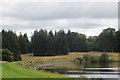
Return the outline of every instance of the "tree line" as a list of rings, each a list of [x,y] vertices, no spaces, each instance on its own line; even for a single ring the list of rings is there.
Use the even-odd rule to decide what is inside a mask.
[[[31,40],[28,40],[28,37],[26,33],[22,35],[21,33],[17,37],[16,33],[10,30],[8,31],[2,30],[0,33],[2,33],[2,49],[9,49],[11,52],[16,53],[23,53],[21,54],[29,53],[33,53],[34,56],[38,56],[53,55],[66,55],[70,52],[84,52],[93,51],[110,52],[120,52],[120,30],[116,31],[115,30],[114,28],[106,28],[108,29],[104,29],[98,36],[90,36],[87,38],[85,34],[82,34],[77,32],[73,32],[69,30],[65,33],[65,31],[63,30],[55,31],[54,34],[52,30],[48,32],[47,30],[42,30],[44,29],[34,31],[33,36],[32,34]]]

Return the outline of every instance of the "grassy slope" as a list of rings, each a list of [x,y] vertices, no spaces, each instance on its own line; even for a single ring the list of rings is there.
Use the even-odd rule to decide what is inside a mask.
[[[67,61],[73,61],[75,58],[80,57],[81,57],[86,54],[90,54],[92,56],[99,56],[104,52],[71,52],[67,55],[61,56],[45,56],[39,57],[41,56],[36,57],[38,56],[35,57],[28,54],[22,55],[23,60],[20,62],[24,64],[31,62],[32,61],[34,63],[40,62],[44,63],[48,62],[47,63],[51,62],[55,62],[58,61],[56,62],[61,61],[59,62],[64,61],[62,62]],[[113,59],[115,61],[119,61],[118,56],[119,53],[117,53],[105,52],[108,53],[110,55],[111,59]]]
[[[33,67],[35,67],[41,64],[41,65],[44,64],[54,63],[58,62],[56,63],[63,62],[70,62],[74,60],[75,58],[79,57],[83,57],[83,55],[88,54],[95,57],[95,56],[99,56],[104,52],[71,52],[67,55],[59,56],[33,56],[29,54],[26,54],[22,55],[22,59],[24,59],[19,63],[23,66],[29,68],[33,69]],[[70,64],[64,65],[58,64],[60,65],[55,65],[54,68],[57,68],[55,67],[60,68],[71,69],[77,67],[73,64],[72,66],[71,64],[69,65]],[[119,61],[118,56],[119,53],[105,52],[109,54],[110,58],[114,60],[115,61]],[[29,67],[28,66],[29,64]]]
[[[68,78],[64,76],[59,74],[48,73],[40,71],[30,70],[23,68],[19,67],[21,66],[16,65],[16,62],[11,62],[13,63],[3,63],[2,70],[2,77],[5,78]]]

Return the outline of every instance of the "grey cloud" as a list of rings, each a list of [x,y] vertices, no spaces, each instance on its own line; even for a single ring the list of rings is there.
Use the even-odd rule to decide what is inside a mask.
[[[3,16],[7,16],[19,18],[27,20],[42,20],[59,19],[66,19],[83,18],[117,18],[117,3],[102,3],[102,2],[100,3],[96,2],[98,3],[93,2],[95,3],[89,2],[91,3],[83,3],[81,2],[75,3],[76,2],[72,3],[66,2],[62,3],[62,2],[57,3],[53,2],[55,3],[50,2],[52,3],[46,3],[48,2],[44,3],[40,2],[36,3],[35,2],[33,3],[23,2],[25,3],[20,3],[16,5],[15,5],[13,9],[11,9],[11,12],[3,12]]]
[[[89,23],[81,24],[77,23],[79,24],[71,24],[71,28],[76,28],[87,29],[91,29],[103,26],[106,26],[101,24],[95,23]]]
[[[40,29],[55,30],[62,29],[77,29],[75,28],[82,29],[91,29],[96,28],[101,26],[105,26],[103,25],[98,23],[94,23],[90,22],[92,23],[88,22],[84,23],[79,23],[79,20],[78,23],[75,19],[75,21],[68,22],[68,24],[67,25],[63,24],[58,25],[60,24],[53,22],[55,21],[44,21],[38,22],[40,21],[35,21],[31,23],[30,23],[27,25],[21,25],[17,24],[9,25],[1,25],[3,29],[12,30],[16,30],[14,31],[21,30],[25,30],[29,29],[33,30]]]
[[[96,29],[96,31],[99,26],[101,30],[102,28],[103,30],[104,26],[108,26],[112,24],[109,23],[109,20],[113,19],[117,19],[117,3],[111,3],[107,2],[103,3],[91,3],[93,2],[87,3],[88,2],[84,3],[79,2],[77,3],[68,3],[70,2],[64,3],[59,3],[54,2],[48,3],[37,2],[33,3],[23,2],[24,3],[19,3],[15,4],[13,8],[10,7],[10,5],[8,5],[7,9],[3,7],[4,11],[3,9],[2,16],[4,17],[5,23],[3,27],[2,27],[3,29],[19,31],[24,32],[28,31],[27,32],[29,33],[37,29],[41,29],[53,30],[66,29],[77,30],[79,31],[81,29],[87,32],[86,29],[88,30],[92,29]],[[101,19],[107,23],[101,22],[100,18]],[[7,18],[10,18],[10,20],[7,20]],[[112,22],[115,23],[115,21]],[[1,22],[0,25],[2,25]],[[8,25],[7,23],[8,21]],[[117,25],[116,23],[115,25]],[[15,19],[12,19],[13,18]]]

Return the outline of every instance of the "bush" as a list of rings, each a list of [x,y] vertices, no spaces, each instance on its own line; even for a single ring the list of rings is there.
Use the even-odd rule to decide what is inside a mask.
[[[91,60],[91,56],[87,54],[86,54],[82,57],[86,60],[84,61],[90,61]]]
[[[9,62],[14,61],[13,53],[7,49],[2,49],[2,61],[8,61]]]
[[[110,62],[109,55],[105,53],[103,53],[100,57],[100,61],[101,63]]]
[[[98,63],[99,61],[99,57],[91,57],[91,63]]]
[[[2,55],[1,53],[2,57],[2,61],[9,61],[7,62],[16,61],[20,61],[22,59],[20,55],[21,54],[15,53],[13,53],[7,49],[2,49],[1,51]]]
[[[81,58],[77,58],[73,61],[76,63],[81,63],[85,60],[84,59],[80,57]]]
[[[15,53],[13,54],[14,60],[15,61],[21,61],[22,59],[19,53]]]
[[[83,57],[82,59],[82,57],[78,58],[77,57],[74,61],[75,63],[79,63],[80,64],[84,62],[85,63],[100,63],[98,62],[103,63],[107,64],[105,63],[107,62],[113,62],[113,61],[109,56],[108,54],[104,53],[99,57],[97,56],[90,56],[89,54],[85,54]]]

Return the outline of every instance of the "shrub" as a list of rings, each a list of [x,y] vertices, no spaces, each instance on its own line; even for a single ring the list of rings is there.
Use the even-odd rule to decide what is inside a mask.
[[[6,61],[10,62],[14,60],[13,53],[7,49],[2,49],[2,61]]]
[[[79,63],[80,64],[84,62],[85,63],[100,63],[98,62],[103,63],[107,64],[105,63],[107,62],[113,62],[113,61],[109,56],[108,54],[104,53],[99,57],[97,56],[90,56],[89,54],[85,54],[82,59],[82,57],[80,57],[75,59],[74,61],[75,63]]]
[[[87,54],[86,54],[82,57],[86,60],[84,61],[90,61],[91,60],[91,56]]]
[[[91,57],[91,62],[94,63],[98,63],[99,61],[99,57]]]
[[[84,59],[80,57],[78,58],[77,58],[73,61],[76,63],[81,63],[85,60]]]
[[[20,61],[22,59],[20,55],[21,54],[15,53],[13,53],[7,49],[3,49],[0,51],[2,54],[1,53],[2,57],[2,61],[9,61],[7,62],[16,61]]]
[[[14,60],[15,61],[21,61],[22,59],[19,53],[15,53],[13,54]]]
[[[101,63],[110,62],[109,55],[105,53],[103,53],[100,57],[100,61]]]

